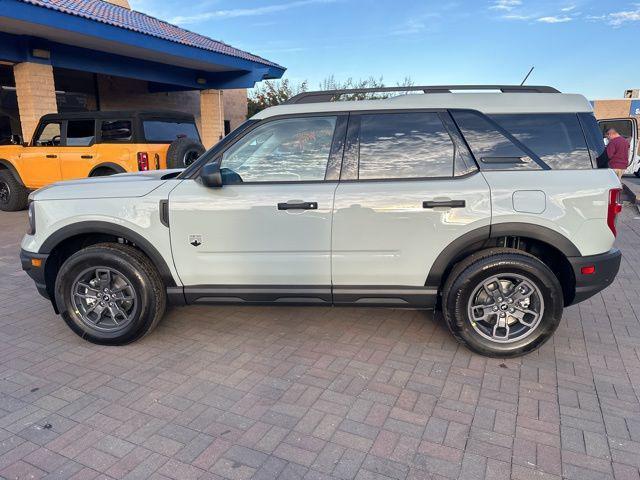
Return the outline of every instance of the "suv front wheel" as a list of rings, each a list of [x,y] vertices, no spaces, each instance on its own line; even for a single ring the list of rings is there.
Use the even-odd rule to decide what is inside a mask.
[[[514,249],[493,249],[476,253],[465,259],[455,266],[448,278],[443,291],[443,313],[448,326],[455,337],[477,353],[497,357],[508,357],[521,355],[537,348],[550,338],[561,320],[563,308],[563,294],[558,279],[545,264],[532,255]]]
[[[164,314],[166,303],[166,294],[162,280],[159,274],[149,259],[138,250],[128,245],[109,243],[104,243],[85,248],[75,253],[64,262],[56,278],[55,293],[56,303],[65,321],[74,332],[83,338],[97,344],[108,345],[122,345],[135,341],[152,330]]]
[[[28,191],[16,178],[11,171],[4,169],[0,171],[0,210],[5,211],[16,211],[23,210],[27,207],[28,199]]]

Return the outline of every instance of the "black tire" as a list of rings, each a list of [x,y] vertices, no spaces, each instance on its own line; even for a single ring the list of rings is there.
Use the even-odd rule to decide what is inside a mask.
[[[445,283],[442,302],[444,318],[452,334],[474,352],[490,357],[512,357],[522,355],[539,347],[548,340],[558,326],[562,316],[564,304],[562,288],[556,276],[544,263],[530,254],[513,249],[488,249],[469,256],[454,267]],[[509,314],[512,310],[514,299],[520,284],[525,292],[532,291],[524,308],[522,299],[514,313],[522,316],[521,307],[529,311],[529,302],[536,304],[542,314],[528,316],[525,320],[533,326],[529,328]],[[498,315],[504,315],[506,323],[515,322],[507,328],[489,328],[498,322]],[[513,280],[505,280],[508,291],[503,293],[504,283],[491,282],[498,277],[501,282],[507,277]],[[470,317],[480,312],[488,316],[488,320]],[[486,282],[495,289],[490,295],[488,289],[482,286]],[[484,294],[485,299],[477,303],[475,299],[481,298]],[[532,311],[537,309],[533,304]]]
[[[204,146],[198,141],[186,137],[174,140],[170,145],[167,152],[167,168],[185,168],[195,161],[200,156],[205,152]]]
[[[12,172],[6,169],[0,170],[0,210],[5,211],[18,211],[23,210],[27,207],[28,201],[28,191],[17,179]]]
[[[131,246],[112,243],[104,243],[85,248],[75,253],[64,262],[57,276],[55,286],[55,299],[61,315],[70,328],[81,337],[93,343],[104,345],[124,345],[135,341],[153,330],[164,314],[166,306],[166,291],[158,271],[146,256]],[[117,327],[109,312],[101,313],[98,322],[93,325],[87,318],[81,297],[71,292],[77,292],[78,284],[88,282],[80,280],[86,271],[89,275],[97,269],[110,270],[112,277],[127,282],[129,286],[122,296],[129,295],[135,298],[129,305],[122,302],[117,304],[119,309],[124,312],[130,304],[130,318]],[[93,289],[103,295],[102,287],[85,290],[86,293],[94,294]],[[115,289],[111,289],[111,300],[117,300]],[[114,323],[113,327],[109,329],[109,323]],[[113,311],[108,306],[103,309]]]

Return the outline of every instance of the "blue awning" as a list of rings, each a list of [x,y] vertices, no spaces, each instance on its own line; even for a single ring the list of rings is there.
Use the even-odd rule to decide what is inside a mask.
[[[252,88],[257,81],[280,78],[286,69],[273,62],[223,43],[181,28],[150,16],[99,0],[0,0],[0,60],[19,62],[27,61],[51,63],[55,67],[140,79],[179,89],[203,89]]]

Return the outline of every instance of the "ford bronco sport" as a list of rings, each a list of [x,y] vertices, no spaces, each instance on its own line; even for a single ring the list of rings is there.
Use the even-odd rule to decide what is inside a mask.
[[[174,168],[187,166],[204,152],[193,116],[175,112],[80,112],[82,113],[50,114],[42,117],[30,144],[0,145],[0,210],[10,211],[21,210],[27,206],[28,191],[62,180],[111,175],[117,173]]]
[[[344,91],[306,93],[255,115],[183,171],[156,171],[54,184],[30,195],[30,230],[22,241],[21,264],[75,333],[92,342],[111,345],[132,342],[154,329],[168,304],[330,305],[427,308],[440,307],[451,334],[478,353],[494,356],[514,356],[533,350],[549,339],[561,320],[563,307],[584,301],[610,284],[617,273],[622,255],[614,246],[621,184],[612,170],[593,168],[605,145],[589,102],[581,95],[563,94],[549,87],[486,86],[487,92],[466,92],[458,87],[414,87],[424,92],[380,100],[338,101]]]

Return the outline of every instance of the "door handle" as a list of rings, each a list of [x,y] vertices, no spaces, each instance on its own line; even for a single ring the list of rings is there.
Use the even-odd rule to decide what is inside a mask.
[[[441,207],[450,208],[463,208],[467,205],[465,200],[446,200],[444,201],[423,201],[423,208],[428,209]]]
[[[93,159],[93,156],[91,155],[81,155],[81,158],[84,159]]]
[[[57,155],[53,154],[48,154],[47,153],[46,158],[57,158]]]
[[[299,203],[277,203],[278,210],[317,210],[318,206],[317,202],[303,202]]]

